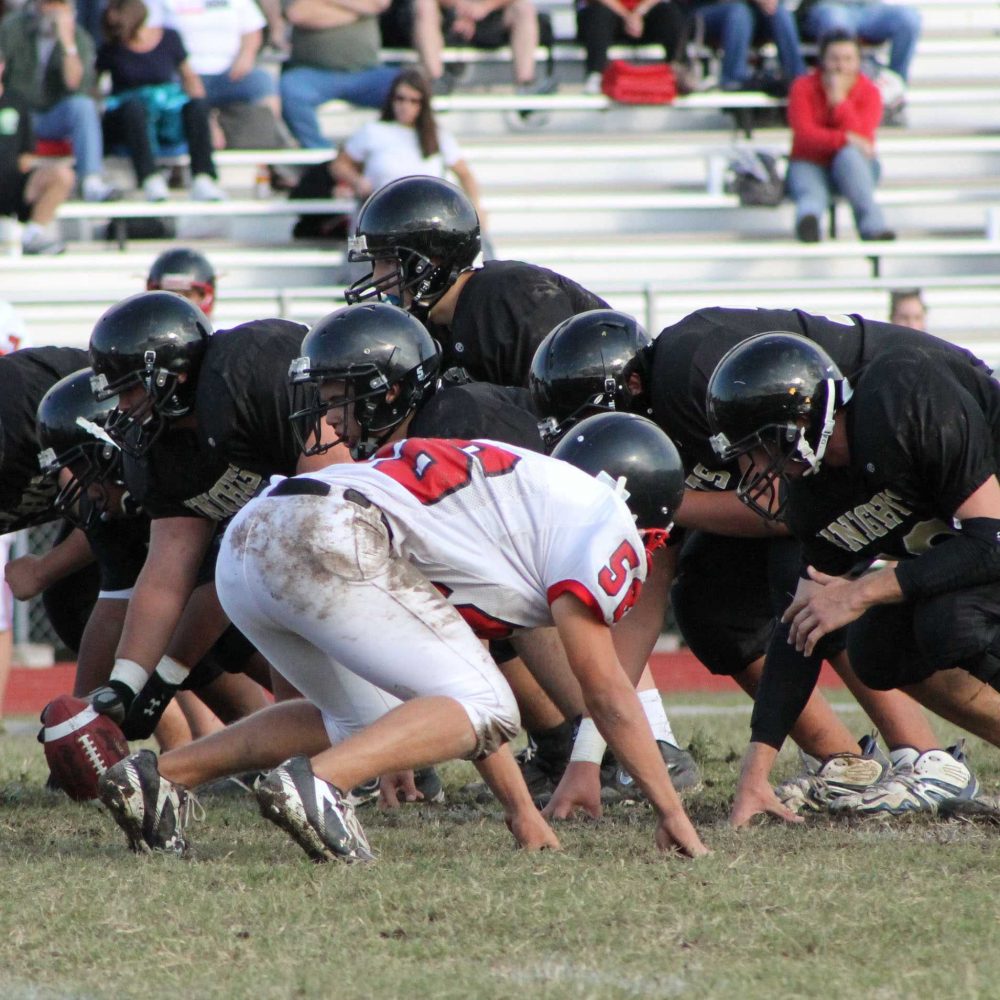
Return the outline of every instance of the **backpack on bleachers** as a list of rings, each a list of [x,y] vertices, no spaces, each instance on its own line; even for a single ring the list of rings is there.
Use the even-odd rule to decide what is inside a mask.
[[[778,166],[778,159],[770,153],[749,148],[738,148],[731,153],[728,167],[729,175],[725,187],[728,192],[736,194],[742,206],[777,206],[784,198],[784,180]]]

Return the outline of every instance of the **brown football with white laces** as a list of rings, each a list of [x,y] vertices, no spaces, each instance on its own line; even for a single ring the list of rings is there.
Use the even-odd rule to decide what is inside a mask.
[[[97,713],[87,701],[68,695],[60,695],[47,705],[40,716],[44,727],[39,735],[54,782],[76,801],[86,801],[97,797],[97,782],[106,769],[129,754],[128,744],[121,730],[109,717]]]

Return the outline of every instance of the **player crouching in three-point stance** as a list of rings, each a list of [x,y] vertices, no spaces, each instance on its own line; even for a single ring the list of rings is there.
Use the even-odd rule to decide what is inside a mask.
[[[517,842],[527,848],[558,847],[558,840],[536,809],[506,743],[518,732],[519,713],[512,691],[478,639],[556,624],[588,711],[622,764],[642,787],[658,814],[656,844],[692,856],[707,853],[676,795],[634,689],[616,657],[610,628],[634,603],[648,568],[646,545],[661,543],[684,478],[676,450],[665,434],[644,418],[606,413],[575,428],[563,455],[600,479],[560,461],[497,442],[413,438],[387,444],[367,463],[340,465],[279,482],[240,511],[227,531],[217,569],[218,596],[229,617],[312,704],[280,704],[160,760],[143,751],[106,772],[102,798],[137,848],[184,849],[178,822],[187,786],[273,756],[282,745],[295,755],[263,777],[256,790],[263,814],[286,830],[314,859],[370,860],[373,852],[341,791],[370,778],[453,758],[471,758],[500,801]],[[388,712],[375,719],[358,717],[358,692],[374,686],[387,695]]]
[[[737,801],[766,803],[772,797],[766,779],[778,749],[814,685],[826,636],[845,627],[849,659],[862,682],[878,690],[900,688],[940,715],[1000,747],[1000,466],[1000,388],[986,367],[914,345],[902,345],[876,356],[850,383],[819,345],[791,333],[764,333],[741,342],[722,358],[708,382],[707,408],[720,458],[742,457],[745,471],[737,493],[764,518],[783,517],[803,545],[803,568],[798,587],[772,643],[752,721],[752,735],[737,791]],[[831,806],[866,813],[897,813],[973,799],[978,785],[961,758],[932,748],[914,756],[908,767],[895,766],[891,777]],[[776,684],[782,649],[800,651],[794,676]],[[857,576],[879,556],[899,562]]]

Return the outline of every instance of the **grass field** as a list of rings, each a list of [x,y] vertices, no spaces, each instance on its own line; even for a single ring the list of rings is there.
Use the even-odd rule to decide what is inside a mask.
[[[450,805],[360,814],[381,860],[371,867],[315,866],[280,831],[261,820],[249,798],[204,798],[207,816],[191,830],[193,859],[132,857],[117,827],[101,810],[43,790],[44,764],[39,745],[21,728],[0,738],[0,999],[181,998],[598,998],[961,998],[1000,997],[999,833],[994,827],[917,818],[888,822],[812,820],[804,829],[764,825],[736,834],[724,822],[749,718],[737,696],[701,694],[670,698],[679,739],[690,742],[706,776],[704,789],[687,798],[689,809],[713,855],[696,863],[659,857],[652,846],[652,820],[646,806],[617,806],[599,823],[561,825],[562,854],[519,855],[494,810],[462,800],[459,790],[475,771],[458,763],[444,769]],[[971,741],[970,759],[988,793],[1000,785],[1000,752]],[[786,750],[783,765],[793,771],[796,758]],[[943,740],[957,735],[941,724]]]

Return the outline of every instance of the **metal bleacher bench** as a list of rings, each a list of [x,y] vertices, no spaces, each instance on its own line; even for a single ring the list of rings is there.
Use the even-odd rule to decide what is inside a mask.
[[[342,198],[293,200],[285,198],[261,199],[234,199],[216,202],[193,201],[186,198],[155,202],[125,200],[95,203],[87,202],[68,202],[61,205],[56,215],[59,220],[109,221],[113,228],[114,238],[120,248],[124,248],[127,240],[126,220],[144,218],[176,218],[186,216],[206,217],[324,215],[348,214],[356,208],[355,200]]]

